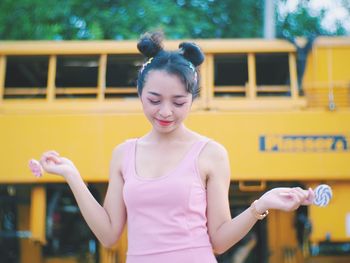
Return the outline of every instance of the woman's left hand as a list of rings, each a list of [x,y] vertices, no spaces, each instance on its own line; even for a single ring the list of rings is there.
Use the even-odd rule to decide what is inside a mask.
[[[299,187],[288,188],[282,187],[280,188],[276,188],[272,189],[264,194],[258,201],[256,205],[259,212],[263,212],[269,209],[276,209],[286,211],[292,211],[297,209],[301,205],[311,205],[313,202],[315,196],[314,192],[310,187],[307,191]]]

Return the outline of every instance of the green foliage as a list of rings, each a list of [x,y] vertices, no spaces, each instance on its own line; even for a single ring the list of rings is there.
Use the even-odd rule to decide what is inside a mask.
[[[278,20],[277,23],[277,33],[279,37],[291,38],[295,36],[306,36],[306,37],[322,35],[344,35],[347,33],[346,30],[342,24],[338,22],[335,32],[331,32],[328,30],[322,27],[322,21],[326,14],[327,10],[322,9],[318,13],[312,11],[309,6],[310,2],[305,0],[300,0],[295,11],[283,15],[279,13],[277,15]],[[282,4],[287,1],[281,1],[280,4]]]
[[[163,29],[168,39],[191,38],[243,38],[262,37],[263,15],[264,1],[246,0],[124,0],[45,0],[0,0],[0,39],[12,40],[36,40],[115,39],[137,39],[143,32],[155,29]],[[320,17],[312,17],[305,6],[301,6],[299,11],[284,17],[277,16],[277,31],[279,35],[289,34],[296,35],[302,35],[309,31],[325,34],[320,25]],[[337,33],[342,34],[346,32],[340,24]]]
[[[56,35],[60,33],[61,29],[66,26],[65,20],[67,20],[67,14],[69,6],[64,3],[70,1],[55,1],[49,0],[45,1],[37,0],[22,0],[18,1],[6,0],[1,0],[0,7],[0,39],[54,39]]]
[[[228,1],[210,0],[205,1],[201,0],[121,0],[117,1],[109,0],[92,1],[80,0],[63,0],[59,1],[49,0],[2,0],[0,4],[0,39],[137,39],[142,32],[159,28],[164,30],[168,38],[223,38],[246,37],[260,37],[262,20],[261,5],[259,1],[247,0]]]

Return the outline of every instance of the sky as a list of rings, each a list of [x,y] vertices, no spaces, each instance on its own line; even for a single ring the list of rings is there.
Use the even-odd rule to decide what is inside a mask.
[[[335,32],[337,23],[341,23],[350,35],[350,0],[309,0],[308,5],[310,9],[310,14],[315,16],[319,15],[322,9],[326,10],[325,16],[322,22],[322,27],[331,32]],[[278,5],[279,11],[282,15],[287,13],[296,11],[298,3],[303,0],[287,0],[284,4],[281,0]]]

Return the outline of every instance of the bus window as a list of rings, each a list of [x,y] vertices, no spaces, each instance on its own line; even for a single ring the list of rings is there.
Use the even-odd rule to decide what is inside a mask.
[[[97,94],[97,84],[98,74],[99,60],[99,56],[94,55],[84,56],[57,56],[57,62],[56,79],[55,83],[56,87],[56,98],[96,98]]]
[[[47,245],[43,247],[43,250],[45,258],[53,258],[70,256],[79,259],[79,262],[96,262],[98,258],[98,242],[87,225],[82,216],[72,193],[67,185],[55,184],[47,187]],[[89,189],[96,198],[97,192],[93,188]]]
[[[17,225],[17,211],[16,196],[10,192],[14,192],[9,187],[1,186],[0,189],[0,253],[2,262],[17,262],[19,258],[18,254],[19,250],[19,243],[16,237]]]
[[[43,98],[47,95],[45,95],[47,83],[48,63],[48,56],[7,56],[6,72],[5,79],[5,91],[4,98]]]
[[[6,185],[4,184],[0,186],[0,262],[9,263],[16,262],[20,262],[22,249],[28,248],[29,240],[31,234],[29,231],[29,219],[28,215],[30,206],[30,187],[26,185]]]
[[[233,55],[219,55],[215,56],[214,61],[214,66],[215,70],[214,75],[214,96],[245,96],[245,87],[248,80],[248,73],[247,54],[235,54]]]
[[[283,96],[290,95],[289,66],[288,62],[289,62],[287,53],[273,53],[269,54],[255,54],[256,62],[256,72],[257,94],[259,96]]]
[[[105,97],[108,98],[131,97],[137,97],[137,93],[136,89],[137,83],[137,76],[139,67],[143,64],[143,58],[138,55],[109,55],[107,58],[106,84],[106,92]]]

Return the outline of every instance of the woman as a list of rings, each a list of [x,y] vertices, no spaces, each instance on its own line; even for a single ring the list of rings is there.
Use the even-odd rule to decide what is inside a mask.
[[[197,45],[190,43],[181,43],[179,51],[169,52],[162,48],[162,34],[156,33],[143,35],[138,44],[138,49],[147,59],[139,72],[137,86],[144,113],[152,125],[152,130],[141,138],[128,140],[115,148],[112,155],[109,184],[103,207],[96,201],[87,188],[74,164],[54,151],[48,151],[41,156],[40,163],[45,171],[63,176],[71,188],[86,222],[103,245],[107,247],[112,246],[119,238],[127,221],[128,224],[128,263],[168,262],[197,263],[207,263],[216,262],[214,253],[223,253],[247,234],[254,224],[268,214],[268,209],[278,209],[288,211],[295,210],[302,204],[310,204],[313,198],[313,191],[299,188],[276,188],[267,192],[237,217],[231,219],[228,200],[228,192],[230,180],[230,172],[228,156],[224,147],[216,142],[188,129],[183,122],[189,113],[193,101],[199,92],[199,76],[197,68],[204,60],[204,55]]]

